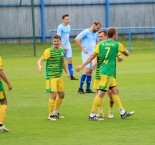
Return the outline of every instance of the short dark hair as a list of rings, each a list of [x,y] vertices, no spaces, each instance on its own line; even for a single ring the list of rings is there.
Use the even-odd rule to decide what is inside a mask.
[[[62,17],[63,20],[65,17],[69,17],[69,14],[64,14]]]
[[[98,21],[94,21],[94,23],[93,24],[97,26],[98,25],[102,26],[100,25],[102,24]]]
[[[61,40],[61,37],[58,35],[56,34],[54,35],[52,40],[55,39],[57,39]]]
[[[112,38],[115,33],[116,35],[117,29],[112,27],[110,29],[109,27],[107,31],[108,35],[108,38]]]
[[[107,36],[107,31],[105,30],[101,30],[97,33],[104,33],[104,36]]]

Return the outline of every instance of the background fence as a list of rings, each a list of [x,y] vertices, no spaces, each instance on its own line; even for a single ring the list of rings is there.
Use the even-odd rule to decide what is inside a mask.
[[[91,0],[51,0],[34,0],[34,9],[35,31],[35,37],[37,40],[45,42],[47,38],[50,38],[49,30],[55,31],[57,27],[61,22],[61,16],[65,13],[69,14],[71,19],[70,24],[73,31],[72,31],[71,35],[74,36],[80,33],[76,30],[81,30],[85,28],[90,27],[94,20],[99,20],[102,24],[102,29],[106,28],[110,26],[119,27],[119,33],[126,35],[129,39],[130,34],[134,34],[134,36],[139,38],[143,38],[147,36],[148,37],[154,38],[155,14],[155,0],[95,0],[97,1]],[[23,0],[6,0],[0,0],[0,16],[1,20],[0,25],[0,43],[13,42],[25,42],[28,40],[32,40],[33,36],[32,14],[31,7],[32,9],[31,1]]]

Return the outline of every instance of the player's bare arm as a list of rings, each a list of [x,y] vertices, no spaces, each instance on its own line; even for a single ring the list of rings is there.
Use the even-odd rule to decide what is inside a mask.
[[[82,47],[81,41],[79,39],[75,38],[75,41],[80,48],[84,53],[88,53],[88,49],[87,51],[86,49]]]
[[[12,90],[12,86],[8,79],[3,70],[0,70],[0,76],[2,79],[7,85],[9,90]]]
[[[40,58],[37,63],[38,64],[38,68],[39,72],[41,72],[43,68],[42,64],[44,60],[43,58]]]
[[[61,41],[61,46],[66,52],[67,49]]]
[[[97,64],[97,57],[95,57],[92,61],[92,65],[93,69],[95,69]]]
[[[67,67],[63,56],[63,69],[66,74],[66,75],[70,80],[70,76],[68,72]]]
[[[121,53],[125,55],[125,56],[129,56],[129,52],[130,51],[126,50],[123,52]]]
[[[83,69],[86,65],[92,61],[97,55],[98,54],[94,53],[92,54],[88,57],[88,58],[83,64],[78,66],[76,69],[77,73],[78,72]]]

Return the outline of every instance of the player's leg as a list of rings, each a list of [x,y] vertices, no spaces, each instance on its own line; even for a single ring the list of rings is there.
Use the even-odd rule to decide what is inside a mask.
[[[61,105],[65,95],[64,94],[64,83],[62,77],[59,77],[58,84],[57,83],[58,87],[58,95],[56,99],[54,109],[52,115],[57,118],[65,118],[62,116],[60,116],[59,111],[59,109]]]
[[[90,89],[90,88],[92,77],[93,68],[92,67],[92,62],[90,63],[85,66],[86,70],[84,73],[85,73],[86,77],[86,93],[96,93],[94,92]]]
[[[132,116],[134,113],[134,111],[130,112],[126,112],[123,107],[120,99],[118,93],[118,87],[116,87],[117,85],[115,79],[116,78],[111,77],[112,81],[111,80],[112,84],[115,84],[115,86],[111,88],[112,93],[114,101],[119,109],[121,118],[124,119],[127,117]]]
[[[102,97],[100,105],[98,107],[98,114],[96,116],[99,118],[103,118],[104,117],[103,108],[104,99]]]
[[[102,101],[104,100],[102,100],[105,94],[109,87],[109,85],[110,77],[105,75],[101,75],[101,77],[99,85],[99,90],[97,94],[94,99],[91,112],[89,118],[91,120],[101,120],[96,116],[96,112],[99,105],[100,106]]]
[[[50,97],[48,103],[48,114],[50,115],[53,111],[55,103],[55,99],[53,99],[53,94],[51,94],[51,86],[53,84],[52,88],[54,88],[55,85],[56,87],[56,82],[54,80],[48,79],[46,81],[46,92],[49,93],[50,93]],[[51,81],[53,81],[52,84],[51,83]]]
[[[113,109],[114,101],[112,95],[111,89],[109,89],[108,92],[108,97],[109,111],[108,118],[110,119],[114,118],[113,113]]]
[[[120,99],[117,93],[117,89],[118,88],[115,87],[111,88],[111,89],[113,96],[114,101],[119,109],[120,113],[121,116],[125,114],[126,111],[125,111],[123,107]]]
[[[60,115],[59,110],[60,107],[62,103],[63,99],[65,95],[64,94],[64,90],[63,92],[59,92],[55,102],[55,106],[52,114],[55,116],[53,117],[60,118],[64,118],[64,116]]]
[[[112,95],[114,101],[119,109],[121,115],[122,115],[126,112],[125,111],[123,107],[120,99],[118,95],[118,88],[116,87],[117,85],[115,79],[116,78],[111,77],[111,81],[110,88]]]
[[[92,64],[91,63],[87,64],[84,68],[84,71],[81,77],[80,81],[80,85],[78,91],[80,94],[84,94],[83,85],[85,81],[85,79],[87,79],[86,83],[87,89],[89,87],[90,88],[91,81],[92,69],[91,71],[92,67]],[[82,61],[85,62],[87,60],[88,56],[89,55],[82,55]],[[91,93],[93,91],[90,90],[86,91]]]
[[[50,97],[48,105],[49,116],[48,117],[49,120],[54,120],[55,122],[56,119],[50,115],[53,113],[54,109],[57,96],[57,92],[51,92],[50,95]]]
[[[1,91],[3,92],[0,92],[0,131],[6,132],[9,131],[8,129],[4,127],[4,123],[6,115],[7,109],[7,101],[6,97],[5,92]]]
[[[104,117],[103,110],[103,98],[99,107],[98,105],[98,114],[96,116],[99,118],[103,118]],[[96,89],[96,95],[97,95],[99,88],[99,84],[100,80],[99,79],[95,79],[93,88]]]
[[[78,79],[74,77],[74,74],[72,62],[72,57],[69,57],[68,60],[68,68],[71,79],[72,80],[78,80]]]
[[[91,67],[85,67],[84,69],[84,73],[86,76],[86,93],[96,93],[94,92],[90,89],[90,88],[92,77],[92,72],[93,70],[89,68]]]
[[[66,47],[68,48],[65,53],[65,58],[67,59],[68,63],[68,68],[71,79],[72,80],[78,80],[78,79],[74,77],[74,74],[72,60],[72,50],[70,46]]]
[[[57,83],[58,79],[56,78],[52,78],[49,80],[50,88],[50,98],[48,104],[48,112],[49,114],[48,119],[51,120],[57,120],[55,118],[50,115],[54,112],[53,111],[55,106],[55,101],[57,97]],[[46,83],[47,85],[47,82]]]
[[[86,77],[87,76],[83,73],[80,80],[80,85],[78,91],[80,94],[84,94],[85,93],[83,89],[83,85],[85,81]]]
[[[103,97],[105,93],[105,91],[102,91],[100,89],[94,99],[91,112],[89,116],[89,120],[94,120],[94,121],[98,120],[102,120],[104,119],[100,119],[97,115],[96,113],[97,111],[98,106],[100,106],[103,100]]]
[[[54,110],[55,102],[55,101],[57,97],[57,93],[55,92],[51,92],[50,97],[48,104],[48,111],[49,115],[52,114],[53,110]]]

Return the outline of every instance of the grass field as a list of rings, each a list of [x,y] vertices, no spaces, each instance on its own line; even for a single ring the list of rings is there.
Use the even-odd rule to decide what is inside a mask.
[[[147,41],[137,40],[134,45],[134,50],[131,52],[129,57],[124,59],[123,63],[118,63],[117,68],[117,82],[119,86],[120,93],[120,97],[124,107],[128,111],[137,111],[133,117],[124,120],[120,119],[119,113],[116,105],[114,108],[114,119],[111,120],[107,119],[108,109],[107,100],[107,96],[105,96],[105,107],[104,105],[105,120],[100,122],[94,122],[88,121],[88,116],[90,112],[94,94],[87,94],[81,95],[77,93],[77,90],[79,85],[79,81],[74,81],[68,80],[64,75],[65,87],[65,93],[66,95],[62,105],[60,111],[65,117],[65,119],[60,119],[54,122],[47,120],[47,103],[50,95],[45,93],[45,72],[40,74],[38,72],[36,63],[42,53],[43,53],[44,49],[50,46],[49,44],[37,44],[37,56],[33,56],[33,49],[31,44],[4,44],[0,45],[0,54],[3,58],[4,68],[13,86],[13,90],[9,92],[6,89],[9,103],[7,116],[5,124],[11,131],[8,133],[0,133],[0,145],[104,145],[154,145],[155,141],[155,65],[155,50],[150,47],[143,49],[138,48],[139,43],[143,46],[149,46],[149,40]],[[81,58],[80,51],[73,42],[73,56],[74,68],[81,63]],[[80,78],[82,72],[79,73],[75,72],[75,77]]]

